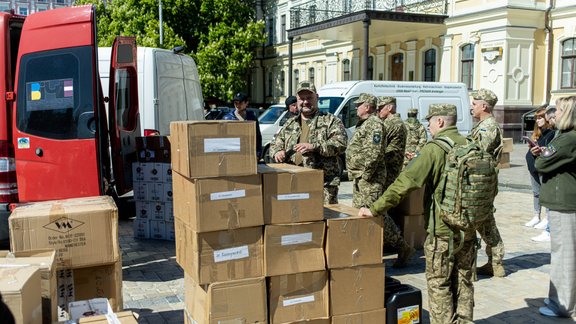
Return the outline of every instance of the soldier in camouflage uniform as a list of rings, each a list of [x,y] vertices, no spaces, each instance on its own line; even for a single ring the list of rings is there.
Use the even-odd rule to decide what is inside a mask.
[[[404,168],[408,163],[409,161],[413,159],[426,143],[427,141],[427,135],[425,127],[421,124],[419,120],[417,119],[418,109],[414,108],[408,110],[408,117],[405,122],[407,130],[407,136],[405,153],[404,164]]]
[[[270,147],[270,157],[276,162],[284,162],[310,168],[324,170],[324,204],[334,204],[338,202],[337,198],[340,179],[341,162],[339,156],[345,151],[347,143],[347,135],[342,121],[333,115],[321,112],[318,108],[318,96],[314,85],[308,81],[303,81],[298,84],[297,97],[300,114],[289,119],[277,135]]]
[[[442,194],[440,185],[441,175],[445,166],[447,153],[437,144],[431,141],[424,146],[417,157],[403,170],[396,180],[386,191],[370,208],[360,208],[359,216],[369,217],[375,215],[381,215],[391,208],[399,204],[411,191],[425,186],[424,206],[427,212],[424,216],[426,229],[428,234],[424,244],[424,251],[426,259],[426,273],[430,319],[431,324],[462,323],[473,323],[474,291],[472,279],[473,265],[476,259],[476,234],[474,230],[464,234],[464,240],[463,247],[454,253],[451,240],[460,233],[454,233],[442,220],[440,214],[440,206],[435,203],[439,200],[433,198]],[[466,144],[466,139],[458,133],[456,126],[457,115],[456,106],[449,104],[432,104],[426,117],[429,122],[429,131],[433,137],[447,136],[457,144]]]
[[[374,114],[376,107],[376,98],[369,94],[363,92],[355,102],[359,119],[356,125],[356,129],[346,151],[346,164],[349,178],[353,186],[353,205],[357,208],[369,206],[380,197],[383,192],[383,184],[386,178],[386,167],[384,155],[386,145],[385,138],[385,132],[382,120]]]
[[[481,89],[471,95],[473,96],[471,114],[476,118],[480,120],[471,130],[470,137],[480,144],[485,151],[492,155],[496,163],[499,163],[501,153],[503,148],[502,131],[498,123],[492,113],[494,107],[498,100],[497,96],[491,91],[487,89]],[[487,221],[478,228],[481,238],[486,242],[486,253],[488,257],[488,263],[477,269],[477,274],[501,277],[505,277],[505,270],[503,266],[504,249],[504,245],[495,221],[493,214],[488,217]]]
[[[403,166],[405,149],[406,145],[407,131],[406,127],[400,116],[396,111],[396,99],[393,97],[379,97],[378,100],[377,106],[379,110],[379,117],[384,120],[384,125],[387,134],[386,139],[387,145],[385,155],[387,170],[386,182],[384,184],[384,189],[388,188],[392,182],[396,179]]]

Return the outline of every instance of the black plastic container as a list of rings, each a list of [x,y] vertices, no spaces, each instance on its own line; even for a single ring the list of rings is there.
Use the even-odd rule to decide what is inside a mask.
[[[407,284],[401,284],[398,280],[390,278],[391,280],[386,279],[385,295],[386,297],[386,324],[395,324],[400,323],[405,324],[418,323],[422,323],[422,295],[419,289]]]

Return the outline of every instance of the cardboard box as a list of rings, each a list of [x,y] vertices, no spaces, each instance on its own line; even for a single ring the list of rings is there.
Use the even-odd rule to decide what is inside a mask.
[[[285,323],[288,324],[330,324],[331,322],[330,318],[321,318],[323,319],[318,319],[306,320],[291,322]]]
[[[173,188],[174,198],[173,202],[174,216],[180,220],[193,230],[197,232],[204,232],[256,226],[260,226],[264,224],[262,204],[262,189],[260,176],[256,175],[236,177],[201,179],[192,179],[184,177],[178,173],[173,173]]]
[[[410,215],[403,217],[403,236],[406,242],[411,246],[416,249],[420,249],[422,248],[427,235],[425,224],[425,219],[423,215]]]
[[[503,148],[502,152],[505,153],[509,153],[513,151],[513,139],[511,138],[503,138]]]
[[[218,323],[267,323],[267,306],[266,281],[264,277],[223,282],[218,282],[203,286],[199,285],[193,280],[191,276],[185,273],[184,278],[185,300],[185,317],[189,317],[191,323],[199,324]]]
[[[326,242],[326,259],[328,268],[338,268],[369,264],[375,264],[382,263],[383,247],[383,222],[382,217],[358,217],[358,209],[344,205],[337,204],[335,205],[326,205],[324,209],[324,216],[326,220],[327,227]]]
[[[171,153],[170,141],[168,137],[164,136],[146,136],[144,137],[136,137],[137,161],[144,162],[160,162],[169,163],[171,159]]]
[[[70,321],[77,321],[82,318],[93,316],[113,314],[110,304],[106,298],[94,298],[94,299],[78,301],[70,302],[68,306],[69,316]]]
[[[386,308],[371,311],[352,314],[340,315],[332,317],[332,324],[374,324],[372,323],[385,324],[386,322]]]
[[[15,208],[9,218],[11,248],[16,252],[48,248],[56,250],[57,269],[86,267],[104,264],[111,264],[119,260],[118,225],[118,210],[112,198],[108,196],[101,196],[49,201],[26,204]]]
[[[143,239],[149,239],[150,237],[150,228],[149,219],[145,219],[137,218],[133,220],[133,232],[134,238]]]
[[[190,178],[218,177],[251,175],[256,174],[257,159],[256,154],[256,123],[252,122],[220,120],[216,121],[174,121],[170,125],[172,152],[172,169],[184,176]]]
[[[390,211],[390,214],[397,215],[420,215],[424,213],[424,201],[425,187],[422,187],[411,192],[406,196],[404,200],[401,201],[399,205],[394,208]]]
[[[304,272],[325,270],[324,243],[325,226],[324,222],[313,222],[309,223],[302,223],[278,225],[266,225],[264,237],[264,256],[265,272],[266,276],[273,276]]]
[[[384,294],[385,286],[385,275],[384,264],[378,264],[376,265],[366,265],[348,268],[334,269],[330,269],[330,309],[331,315],[339,315],[363,312],[380,309],[384,307],[385,303],[385,298]]]
[[[136,314],[131,311],[124,311],[122,312],[113,313],[114,318],[122,324],[138,324],[138,318]],[[85,317],[79,319],[76,323],[83,324],[81,323],[98,324],[109,324],[108,318],[104,315],[97,316]],[[66,322],[59,322],[59,324],[66,324]]]
[[[499,169],[510,168],[510,153],[502,153],[501,156],[498,166]]]
[[[198,233],[189,228],[177,218],[175,222],[176,246],[176,256],[178,264],[192,277],[195,282],[202,284],[259,277],[263,276],[263,238],[262,227],[241,228],[233,230]]]
[[[16,323],[32,323],[30,324],[42,323],[41,277],[39,268],[34,266],[24,266],[20,267],[0,267],[0,293],[4,302],[15,318]]]
[[[329,300],[327,271],[319,271],[269,277],[269,293],[270,323],[288,323],[309,320],[329,318]]]
[[[320,170],[305,168],[287,164],[271,164],[267,165],[258,165],[258,172],[262,175],[264,210],[265,224],[281,224],[303,222],[318,221],[323,219],[323,172]]]
[[[40,272],[41,280],[42,316],[44,324],[49,324],[58,319],[57,314],[57,285],[56,278],[55,251],[51,249],[29,251],[12,253],[8,251],[0,251],[0,268],[8,266],[17,266],[21,265],[38,267]]]

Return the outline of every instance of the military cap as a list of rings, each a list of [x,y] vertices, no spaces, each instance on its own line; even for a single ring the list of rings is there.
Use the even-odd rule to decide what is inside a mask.
[[[427,116],[425,117],[428,121],[431,117],[438,116],[457,116],[457,109],[455,105],[451,104],[430,104],[429,107],[429,112]]]
[[[288,96],[290,97],[286,98],[285,103],[286,107],[287,107],[297,102],[297,98],[294,96]]]
[[[377,101],[376,97],[367,93],[362,93],[357,100],[354,101],[355,104],[358,104],[367,103],[375,107],[376,105],[376,101]]]
[[[308,81],[301,81],[298,85],[296,93],[300,93],[302,91],[310,91],[314,93],[316,93],[316,89],[314,84],[312,82]]]
[[[418,113],[418,109],[416,108],[410,108],[412,109],[408,109],[407,113],[410,115],[417,115]]]
[[[487,102],[491,107],[495,106],[498,100],[498,98],[495,93],[488,89],[482,88],[477,91],[473,92],[472,95],[473,99],[478,100],[483,100]]]
[[[233,101],[237,101],[241,102],[248,101],[248,95],[242,92],[237,92],[239,93],[236,93],[233,99]]]
[[[388,104],[392,104],[390,103],[396,104],[396,98],[394,97],[388,96],[384,96],[382,97],[378,97],[378,99],[377,106],[379,107]]]

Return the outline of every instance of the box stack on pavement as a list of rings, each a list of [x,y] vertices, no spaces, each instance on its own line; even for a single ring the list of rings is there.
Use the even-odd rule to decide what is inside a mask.
[[[503,138],[503,148],[500,160],[498,167],[499,169],[510,168],[510,155],[513,150],[513,139],[511,138]]]
[[[422,248],[427,234],[425,226],[424,203],[425,186],[409,193],[407,197],[396,207],[390,210],[389,213],[399,227],[407,243],[414,248],[418,249]]]
[[[108,299],[114,311],[119,311],[123,308],[122,297],[122,272],[121,257],[118,236],[118,211],[112,197],[92,197],[40,202],[21,205],[14,209],[9,218],[10,237],[12,252],[16,255],[33,255],[33,251],[40,249],[55,249],[56,289],[59,319],[66,319],[68,302],[99,297]],[[43,284],[43,291],[37,296],[48,296],[51,292],[46,291]]]
[[[136,137],[137,161],[132,165],[134,196],[136,207],[136,217],[134,221],[134,238],[149,239],[174,240],[174,224],[171,155],[170,138],[163,136]]]

